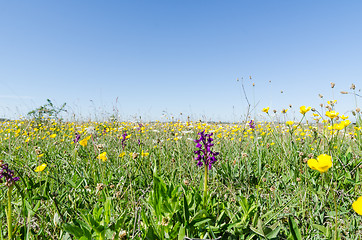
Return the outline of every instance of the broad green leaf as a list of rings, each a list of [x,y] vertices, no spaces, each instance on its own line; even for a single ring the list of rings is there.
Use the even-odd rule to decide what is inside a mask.
[[[302,239],[301,236],[299,229],[297,225],[292,216],[289,216],[289,220],[288,222],[290,231],[292,235],[294,240],[300,240]]]
[[[178,236],[178,240],[183,240],[185,236],[185,228],[183,224],[182,224],[180,228]]]

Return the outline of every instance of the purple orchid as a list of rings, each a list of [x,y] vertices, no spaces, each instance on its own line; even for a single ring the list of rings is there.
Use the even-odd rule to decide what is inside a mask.
[[[252,120],[250,120],[249,125],[249,126],[251,129],[255,129],[256,126],[254,121]]]
[[[127,138],[125,137],[127,137],[127,133],[125,132],[122,136],[121,145],[122,143],[122,148],[124,149],[126,145],[125,142]]]
[[[194,142],[198,144],[196,144],[196,148],[198,148],[194,153],[198,155],[194,159],[198,161],[197,166],[202,167],[204,163],[206,165],[207,165],[210,170],[213,164],[217,161],[216,156],[218,156],[220,152],[212,152],[211,147],[215,145],[212,143],[213,139],[212,137],[213,133],[207,134],[205,134],[205,129],[204,131],[199,133],[197,134],[201,136],[200,137],[199,139],[195,139]]]
[[[18,182],[20,178],[18,177],[14,177],[14,171],[13,171],[8,168],[8,164],[3,164],[1,160],[0,173],[0,183],[3,183],[5,179],[5,185],[9,187],[15,183],[17,180]]]
[[[73,140],[74,143],[77,143],[80,139],[81,135],[78,133],[76,133],[76,135],[74,139]]]
[[[138,123],[139,128],[138,126],[137,130],[140,132],[141,132],[142,128],[143,127],[145,126],[141,123]]]

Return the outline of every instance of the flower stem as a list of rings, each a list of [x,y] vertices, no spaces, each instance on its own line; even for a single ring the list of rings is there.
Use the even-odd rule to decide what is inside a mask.
[[[204,171],[205,169],[204,174],[204,206],[206,210],[207,202],[207,198],[208,182],[208,167],[205,163],[204,165]]]
[[[335,213],[335,235],[334,239],[337,240],[338,232],[338,211],[337,206],[336,195],[335,191],[333,191],[334,193],[334,197]]]
[[[8,189],[8,202],[7,217],[8,233],[8,239],[11,240],[12,238],[12,212],[11,199],[12,195],[13,185],[10,185]]]

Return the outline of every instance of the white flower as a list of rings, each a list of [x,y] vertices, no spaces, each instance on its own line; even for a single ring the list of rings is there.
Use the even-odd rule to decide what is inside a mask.
[[[86,132],[89,134],[94,134],[95,132],[95,128],[92,126],[90,126],[86,128]]]

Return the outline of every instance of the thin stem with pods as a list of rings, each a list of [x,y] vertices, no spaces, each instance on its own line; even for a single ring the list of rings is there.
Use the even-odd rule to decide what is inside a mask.
[[[283,149],[284,153],[287,153],[286,148],[285,150],[284,145],[279,142],[279,138],[277,138],[274,132],[274,131],[271,131],[272,134],[274,138],[280,147]],[[269,114],[268,112],[267,114],[270,118],[272,121],[272,123],[274,123],[273,120]],[[272,129],[274,130],[276,128]],[[274,126],[274,124],[272,125]]]
[[[207,199],[208,183],[208,167],[205,163],[204,166],[204,206],[206,210],[207,204]]]
[[[8,232],[8,239],[11,240],[12,238],[12,208],[11,203],[12,195],[13,185],[11,184],[8,189],[8,198],[7,215]]]
[[[334,239],[337,240],[338,232],[338,210],[337,206],[336,193],[334,189],[333,192],[334,203],[335,209],[335,234]]]

